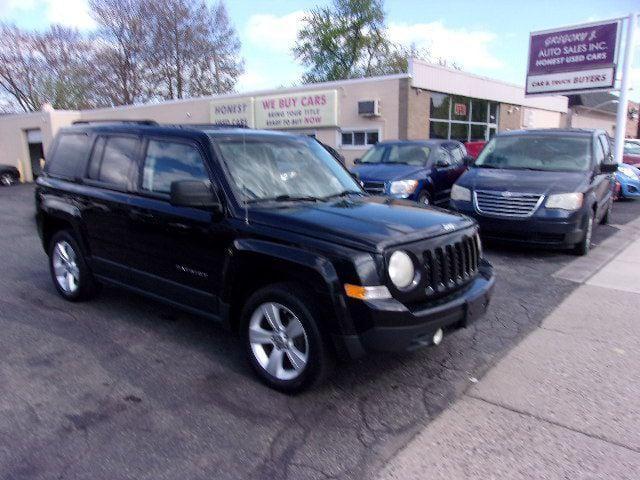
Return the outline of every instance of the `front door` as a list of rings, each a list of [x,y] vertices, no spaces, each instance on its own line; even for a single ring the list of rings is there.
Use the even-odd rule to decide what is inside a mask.
[[[218,299],[222,286],[222,273],[224,253],[231,237],[224,218],[204,209],[172,206],[170,202],[170,189],[172,181],[185,180],[199,180],[211,184],[212,179],[205,163],[206,153],[196,144],[180,139],[148,138],[138,181],[138,194],[132,198],[129,221],[133,252],[132,273],[134,285],[153,294],[214,315],[219,313]]]

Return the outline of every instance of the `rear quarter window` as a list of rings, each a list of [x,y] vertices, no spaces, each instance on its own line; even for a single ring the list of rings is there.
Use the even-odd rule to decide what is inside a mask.
[[[84,133],[64,133],[59,136],[58,142],[52,157],[46,164],[45,169],[47,173],[52,176],[72,179],[76,177],[81,170],[82,166],[85,165],[91,146],[91,140],[88,134]]]

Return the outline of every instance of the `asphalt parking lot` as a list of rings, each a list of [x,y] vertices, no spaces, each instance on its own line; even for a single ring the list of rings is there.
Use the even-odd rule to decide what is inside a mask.
[[[496,268],[498,281],[489,314],[471,327],[444,338],[442,346],[400,355],[373,356],[352,364],[339,365],[331,382],[320,389],[291,398],[260,385],[246,365],[237,339],[208,321],[109,287],[92,303],[66,304],[55,292],[33,222],[33,190],[31,185],[0,189],[0,351],[0,479],[80,478],[107,479],[241,478],[245,479],[368,478],[421,428],[443,410],[533,328],[578,285],[551,275],[577,258],[567,253],[492,245],[487,246],[486,255]],[[594,232],[594,247],[640,214],[640,202],[622,202],[615,204],[612,226],[600,227]]]

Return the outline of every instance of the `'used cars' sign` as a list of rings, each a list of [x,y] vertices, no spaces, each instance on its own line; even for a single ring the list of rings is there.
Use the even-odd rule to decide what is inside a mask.
[[[526,89],[526,94],[555,94],[589,90],[606,90],[614,87],[619,35],[619,22],[614,20],[605,22],[541,32],[533,32],[530,37],[530,41]]]
[[[255,127],[262,129],[286,129],[337,126],[337,90],[327,90],[325,91],[312,91],[279,95],[272,95],[256,97],[254,101]]]
[[[227,99],[213,100],[211,103],[211,121],[216,124],[223,125],[239,125],[252,128],[254,125],[253,98],[246,98],[244,99]]]

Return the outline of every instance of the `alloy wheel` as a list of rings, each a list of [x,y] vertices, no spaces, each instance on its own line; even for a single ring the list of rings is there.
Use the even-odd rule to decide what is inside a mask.
[[[309,343],[307,334],[301,321],[290,309],[281,304],[273,302],[267,302],[258,306],[253,313],[249,322],[249,341],[252,352],[258,364],[270,375],[281,381],[286,381],[295,379],[303,372],[308,363],[309,357]]]
[[[14,181],[13,177],[10,173],[6,173],[1,175],[0,176],[0,184],[7,186],[8,186],[12,185]]]
[[[80,272],[77,263],[77,257],[75,252],[68,242],[61,240],[55,244],[53,251],[53,256],[52,260],[55,278],[58,285],[66,294],[74,294],[78,289],[80,285]]]

